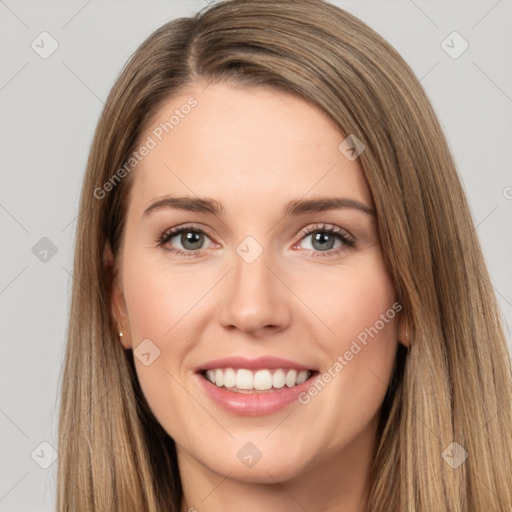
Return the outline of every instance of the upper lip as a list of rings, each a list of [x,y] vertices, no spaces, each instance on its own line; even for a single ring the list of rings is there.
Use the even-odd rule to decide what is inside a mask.
[[[253,370],[262,369],[279,369],[312,370],[311,366],[306,366],[297,362],[281,358],[270,356],[264,356],[252,359],[248,359],[240,356],[233,356],[207,362],[196,368],[196,372],[212,369],[222,368],[245,369]]]

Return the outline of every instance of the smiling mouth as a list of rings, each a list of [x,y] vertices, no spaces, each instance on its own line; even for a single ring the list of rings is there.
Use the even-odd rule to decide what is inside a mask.
[[[218,368],[214,369],[202,370],[199,373],[203,378],[215,386],[239,393],[269,393],[278,391],[284,388],[292,388],[300,385],[315,376],[318,372],[314,370],[276,369],[266,369],[252,370],[241,368],[237,369],[231,368]]]

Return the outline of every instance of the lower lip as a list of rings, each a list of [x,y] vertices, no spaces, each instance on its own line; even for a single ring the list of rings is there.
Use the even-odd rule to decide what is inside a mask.
[[[270,392],[248,393],[243,393],[231,391],[224,387],[219,387],[213,384],[200,374],[196,374],[209,397],[218,405],[228,411],[243,416],[263,416],[272,414],[282,409],[294,401],[298,403],[298,395],[308,389],[316,375],[316,373],[302,384],[291,387],[284,386],[284,387]]]

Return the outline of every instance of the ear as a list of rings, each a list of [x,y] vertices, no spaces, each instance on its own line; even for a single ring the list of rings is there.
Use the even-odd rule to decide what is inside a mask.
[[[410,340],[411,336],[410,331],[410,323],[407,319],[405,313],[401,312],[399,317],[398,324],[398,342],[408,349],[410,348]]]
[[[112,314],[116,325],[117,333],[121,343],[125,349],[131,349],[132,345],[127,310],[123,292],[121,280],[113,253],[109,242],[107,241],[104,248],[103,255],[103,263],[106,275],[108,276],[110,295],[110,302]]]

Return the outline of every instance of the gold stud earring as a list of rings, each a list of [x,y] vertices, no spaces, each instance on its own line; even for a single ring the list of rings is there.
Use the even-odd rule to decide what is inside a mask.
[[[119,332],[119,336],[122,337],[123,337],[123,333],[121,332]]]

